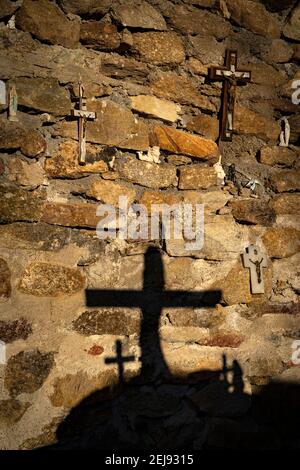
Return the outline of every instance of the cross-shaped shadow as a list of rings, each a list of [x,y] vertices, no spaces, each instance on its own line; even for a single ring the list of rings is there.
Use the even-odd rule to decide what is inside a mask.
[[[139,340],[141,351],[141,367],[138,377],[129,380],[124,366],[134,360],[133,356],[123,354],[121,340],[116,341],[116,358],[106,357],[107,368],[117,363],[119,378],[119,386],[110,386],[95,391],[85,398],[76,406],[59,426],[56,433],[58,442],[52,449],[95,449],[110,452],[142,451],[179,452],[200,448],[217,449],[276,449],[280,440],[288,448],[299,436],[298,426],[300,415],[299,386],[284,387],[280,384],[271,384],[258,396],[251,395],[244,390],[243,370],[235,359],[228,368],[226,356],[223,354],[223,367],[216,371],[204,370],[187,375],[184,379],[171,373],[164,358],[159,335],[160,317],[163,308],[203,307],[212,308],[221,300],[221,292],[217,290],[197,292],[166,290],[161,256],[159,250],[151,249],[145,254],[144,271],[144,283],[142,291],[128,290],[86,290],[86,300],[88,307],[140,307],[142,316]]]
[[[88,289],[86,292],[86,303],[88,307],[131,307],[140,308],[142,317],[141,322],[140,338],[141,360],[142,364],[140,376],[144,379],[152,380],[156,380],[160,377],[170,375],[161,348],[159,333],[160,320],[162,309],[167,308],[201,307],[210,308],[215,307],[221,300],[221,290],[201,291],[185,291],[165,290],[165,281],[164,270],[160,251],[155,248],[149,248],[144,257],[144,266],[143,287],[143,291],[133,290],[102,290]]]

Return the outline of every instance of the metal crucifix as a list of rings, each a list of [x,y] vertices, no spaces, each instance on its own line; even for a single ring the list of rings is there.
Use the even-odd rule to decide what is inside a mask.
[[[224,81],[223,95],[222,114],[221,128],[220,135],[220,139],[226,141],[231,141],[232,137],[234,121],[234,110],[236,91],[236,87],[239,83],[244,84],[251,81],[251,72],[249,71],[237,69],[237,51],[230,50],[226,50],[225,66],[221,67],[213,66],[209,68],[209,78],[212,80],[219,80]]]
[[[79,101],[78,105],[79,109],[73,109],[70,114],[75,117],[79,118],[78,125],[79,147],[79,164],[83,165],[85,164],[86,150],[86,138],[85,134],[86,130],[86,122],[88,119],[93,120],[97,117],[96,113],[94,112],[87,111],[86,103],[86,99],[84,96],[84,89],[81,82],[79,82]]]

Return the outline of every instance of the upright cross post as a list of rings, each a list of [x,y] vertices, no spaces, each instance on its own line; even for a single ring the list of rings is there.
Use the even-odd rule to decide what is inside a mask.
[[[90,120],[96,119],[97,115],[93,112],[87,111],[86,100],[84,96],[84,89],[81,82],[79,82],[79,109],[75,109],[71,111],[72,116],[79,118],[78,124],[79,146],[79,164],[83,165],[85,164],[86,150],[86,122],[89,118]]]
[[[105,363],[108,364],[117,364],[118,366],[119,379],[120,383],[124,383],[124,364],[127,362],[133,362],[136,358],[133,356],[122,357],[122,342],[118,339],[116,342],[116,357],[114,358],[105,358]]]
[[[213,66],[209,68],[209,78],[212,80],[219,80],[224,81],[221,126],[220,135],[220,139],[226,141],[231,141],[234,127],[234,110],[236,91],[236,87],[239,83],[244,84],[251,81],[251,72],[249,71],[237,69],[237,51],[230,50],[226,50],[225,67],[219,67]]]
[[[11,84],[9,87],[8,96],[8,102],[9,107],[8,112],[8,120],[13,122],[17,122],[18,120],[17,114],[18,104],[18,99],[17,92],[15,84]]]
[[[249,268],[250,270],[251,290],[252,294],[259,294],[264,293],[264,286],[263,273],[262,268],[267,268],[267,259],[265,255],[261,253],[258,247],[251,244],[246,250],[243,255],[244,267]]]

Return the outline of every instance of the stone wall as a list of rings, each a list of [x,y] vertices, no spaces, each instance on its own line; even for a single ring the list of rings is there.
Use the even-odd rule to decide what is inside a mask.
[[[224,354],[229,365],[236,360],[242,371],[247,401],[233,413],[231,407],[206,419],[205,437],[189,441],[192,448],[201,448],[207,440],[211,446],[219,446],[220,429],[244,429],[253,393],[275,380],[287,379],[300,384],[299,368],[292,361],[292,343],[300,336],[299,307],[299,214],[300,202],[299,132],[300,121],[299,106],[292,103],[293,81],[299,79],[300,12],[296,0],[173,0],[81,0],[0,0],[0,79],[16,86],[19,104],[16,123],[7,120],[7,104],[0,104],[1,254],[0,264],[1,294],[0,339],[6,343],[7,365],[0,365],[0,448],[26,449],[55,443],[57,428],[76,405],[95,392],[118,384],[117,367],[104,361],[115,354],[116,339],[122,340],[123,354],[139,357],[140,309],[86,307],[85,289],[143,289],[144,257],[150,245],[161,252],[166,289],[187,291],[221,289],[221,297],[215,308],[163,309],[160,321],[160,343],[171,376],[185,378],[202,371],[208,373],[222,370]],[[205,242],[202,251],[185,251],[184,240],[98,240],[96,233],[98,203],[117,205],[120,195],[149,207],[154,203],[205,203]],[[218,144],[222,83],[208,81],[208,66],[223,65],[226,47],[238,50],[239,65],[252,71],[252,84],[238,87],[233,140]],[[252,242],[268,253],[269,265],[264,271],[265,294],[251,295],[249,271],[242,266],[241,253]],[[87,123],[87,165],[79,166],[77,122],[69,115],[77,100],[79,79],[85,87],[88,110],[97,112],[97,120]],[[201,418],[193,411],[203,399],[209,414],[213,383],[194,385],[187,378],[184,392],[194,403],[179,426],[183,430]],[[279,147],[280,119],[287,116],[291,127],[290,147]],[[138,359],[125,365],[125,379],[130,380],[141,373]],[[225,186],[217,171],[220,154],[227,177]],[[270,430],[252,426],[260,443]],[[147,153],[154,146],[161,148],[158,164]],[[139,408],[145,396],[138,393],[134,398]],[[258,180],[254,187],[246,187],[250,180]],[[242,426],[232,418],[242,416]]]

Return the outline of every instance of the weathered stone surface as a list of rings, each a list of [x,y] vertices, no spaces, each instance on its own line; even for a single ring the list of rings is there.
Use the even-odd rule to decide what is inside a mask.
[[[216,214],[219,210],[224,208],[229,200],[233,197],[226,191],[221,190],[221,187],[215,190],[211,190],[207,192],[193,191],[184,191],[179,193],[183,195],[184,202],[192,204],[204,204],[204,210],[206,214]]]
[[[218,39],[222,39],[228,36],[231,30],[230,24],[225,21],[224,19],[206,11],[194,8],[190,9],[186,9],[184,5],[172,5],[168,14],[167,12],[168,22],[172,25],[174,29],[186,34],[200,34],[204,36],[214,36]]]
[[[43,184],[44,176],[42,167],[39,162],[35,163],[29,164],[19,158],[11,158],[8,163],[8,169],[9,173],[8,178],[11,181],[23,186],[30,188],[35,188]]]
[[[279,146],[274,146],[270,147],[264,147],[260,150],[260,154],[259,161],[264,164],[271,165],[280,165],[289,167],[292,167],[298,158],[296,153],[288,148]]]
[[[137,33],[133,34],[133,49],[142,61],[150,62],[156,65],[167,64],[179,64],[185,60],[185,51],[180,37],[176,34],[172,32],[147,32],[143,33]]]
[[[193,117],[187,122],[185,127],[190,131],[195,132],[205,137],[214,141],[218,140],[219,134],[219,122],[217,118],[204,114],[199,114]]]
[[[179,118],[180,106],[166,100],[159,99],[154,96],[140,95],[131,97],[131,108],[140,113],[153,117],[156,117],[169,122],[176,122]]]
[[[96,216],[96,211],[97,205],[95,204],[57,203],[53,203],[49,202],[44,205],[40,220],[47,223],[51,224],[60,225],[68,227],[89,227],[93,228],[96,227],[99,221],[99,217]]]
[[[138,160],[135,158],[130,156],[117,160],[116,164],[116,168],[121,177],[129,181],[137,184],[155,189],[166,188],[173,186],[177,186],[176,168],[168,164],[159,165]]]
[[[275,346],[268,342],[264,342],[263,340],[259,340],[254,336],[242,344],[238,353],[238,359],[242,367],[246,377],[268,377],[276,375],[282,372],[284,368],[283,362],[278,353]]]
[[[17,2],[9,0],[0,0],[0,18],[3,18],[12,16],[15,12],[17,10],[18,6]]]
[[[287,78],[286,74],[281,70],[279,71],[275,68],[268,64],[262,62],[260,63],[252,63],[249,67],[252,73],[252,83],[277,87],[281,85],[286,82]]]
[[[214,186],[218,186],[218,180],[216,170],[212,167],[204,167],[200,165],[188,165],[190,166],[180,168],[179,189],[207,189]]]
[[[296,144],[294,145],[298,145],[299,144],[300,126],[300,113],[292,115],[291,116],[289,119],[290,126],[291,130],[291,133],[290,142]]]
[[[35,350],[23,351],[14,356],[10,357],[7,364],[4,382],[5,386],[9,391],[12,396],[16,396],[22,393],[33,393],[41,387],[47,378],[51,369],[54,365],[54,354],[50,352],[45,354],[36,349]]]
[[[284,27],[283,32],[284,36],[290,39],[298,41],[300,40],[300,5],[298,4],[292,11]]]
[[[166,248],[169,255],[172,256],[184,257],[191,256],[194,258],[213,261],[223,261],[222,266],[216,266],[212,263],[207,262],[207,264],[199,265],[199,269],[204,270],[201,274],[197,271],[193,274],[196,280],[200,277],[202,281],[207,280],[213,281],[220,277],[219,282],[227,276],[233,265],[249,242],[249,232],[248,227],[244,226],[243,228],[235,223],[233,218],[225,215],[210,216],[206,213],[204,220],[204,238],[202,247],[190,249],[184,237],[180,238],[174,238],[171,231],[171,237],[166,242]],[[204,288],[211,287],[209,282]],[[219,289],[216,282],[215,288]],[[228,260],[230,264],[223,262]],[[198,242],[200,241],[198,235]]]
[[[268,229],[263,236],[262,240],[267,250],[268,255],[272,258],[285,258],[293,255],[299,251],[300,247],[300,231],[297,230],[291,227],[273,227],[275,228]]]
[[[273,289],[274,293],[272,297],[272,301],[285,302],[293,302],[295,303],[299,301],[299,294],[300,289],[299,282],[299,272],[300,254],[298,253],[290,257],[282,259],[274,260],[273,265]]]
[[[137,196],[136,190],[124,184],[112,181],[104,180],[100,180],[93,183],[86,193],[90,197],[92,197],[106,204],[110,204],[114,206],[118,205],[120,196],[127,197],[129,207],[135,200]]]
[[[287,318],[287,316],[294,315],[298,315],[300,312],[300,303],[286,302],[281,303],[279,302],[267,302],[265,303],[255,304],[251,304],[250,308],[247,313],[248,315],[250,312],[250,318],[258,318],[264,315],[272,316],[277,315]]]
[[[11,426],[18,422],[22,417],[30,405],[29,403],[23,403],[15,399],[9,399],[5,400],[0,400],[0,428],[4,428],[8,426]]]
[[[294,60],[298,60],[299,62],[300,58],[300,44],[293,44],[293,51],[294,49],[293,58]]]
[[[178,204],[183,201],[183,197],[180,193],[161,191],[145,190],[142,195],[139,202],[146,207],[148,211],[152,211],[151,210],[152,205],[157,204],[161,205],[165,204],[169,205]]]
[[[116,26],[108,23],[101,23],[97,21],[88,21],[82,23],[80,29],[80,39],[82,43],[86,45],[91,46],[95,49],[103,50],[108,51],[116,49],[120,46],[120,38]]]
[[[41,154],[45,152],[46,148],[46,141],[38,131],[34,129],[26,128],[22,127],[17,123],[6,121],[1,121],[0,134],[0,149],[7,150],[20,149],[23,154],[29,157],[36,157]]]
[[[20,280],[18,288],[24,293],[39,296],[56,296],[68,294],[69,295],[73,294],[83,289],[85,285],[85,280],[79,269],[67,267],[65,266],[39,262],[35,262],[30,264],[23,273]]]
[[[271,48],[262,56],[268,61],[272,61],[278,63],[284,63],[289,62],[294,53],[292,46],[288,44],[288,43],[281,39],[274,39],[273,41],[272,39]]]
[[[108,169],[107,163],[100,159],[98,159],[98,151],[88,144],[86,150],[87,151],[86,158],[86,165],[79,165],[79,156],[78,158],[79,151],[78,142],[72,141],[65,141],[60,144],[55,154],[51,158],[47,158],[45,162],[44,167],[47,175],[53,178],[75,178],[85,174],[94,173],[98,174],[107,171]]]
[[[256,2],[248,0],[226,0],[226,4],[232,19],[235,22],[240,26],[244,27],[259,35],[266,36],[270,36],[276,38],[280,37],[280,29],[279,24],[275,18],[267,12],[264,6]]]
[[[101,61],[101,71],[104,75],[119,79],[129,79],[133,82],[144,83],[145,78],[149,75],[149,70],[147,64],[134,59],[130,57],[125,57],[117,55],[105,54]]]
[[[80,15],[95,15],[104,16],[109,10],[111,6],[112,0],[101,0],[101,2],[98,0],[80,0],[80,2],[77,0],[59,0],[59,4],[66,13],[70,13]]]
[[[203,64],[203,62],[199,60],[192,57],[191,57],[186,61],[185,66],[188,71],[192,72],[197,75],[206,76],[208,75],[208,66]]]
[[[232,305],[240,303],[262,302],[270,297],[272,290],[272,267],[269,263],[268,269],[264,269],[263,273],[265,286],[265,293],[252,295],[250,288],[250,278],[249,269],[244,268],[240,258],[236,264],[224,279],[215,284],[214,287],[220,289],[222,292],[223,301],[228,305]]]
[[[140,314],[138,310],[110,308],[104,308],[96,310],[91,310],[84,312],[73,322],[73,326],[76,331],[86,336],[93,335],[102,335],[106,334],[113,335],[131,335],[135,333],[139,334],[140,326]]]
[[[250,110],[250,109],[239,106],[236,106],[235,117],[235,127],[237,131],[246,134],[255,135],[264,139],[277,140],[280,133],[280,127],[278,123],[269,118],[257,113]]]
[[[15,80],[19,104],[28,108],[57,115],[66,115],[70,113],[71,103],[69,93],[64,88],[60,86],[57,80],[50,78],[46,79],[36,78],[27,78],[23,77]]]
[[[39,189],[29,192],[22,189],[16,189],[15,187],[2,185],[0,188],[0,197],[1,201],[0,208],[0,218],[1,222],[24,221],[38,221],[42,213],[43,203],[45,199],[45,193]]]
[[[0,258],[0,281],[1,279],[0,288],[0,299],[4,300],[9,298],[11,294],[11,274],[7,263],[4,259]]]
[[[117,104],[110,100],[94,102],[93,107],[89,106],[90,110],[97,112],[97,120],[88,123],[86,131],[86,138],[88,142],[98,143],[110,146],[114,146],[126,149],[141,150],[148,150],[149,146],[148,127],[144,122],[138,121],[130,110]],[[78,139],[78,125],[76,121],[71,122],[65,122],[57,126],[56,133],[63,136]]]
[[[189,39],[189,43],[190,47],[188,49],[193,56],[200,60],[202,64],[213,65],[223,65],[224,63],[225,44],[219,42],[212,36],[204,36],[202,34],[195,36],[191,36]]]
[[[176,101],[181,104],[190,104],[205,110],[216,111],[216,106],[211,102],[209,98],[200,94],[199,91],[192,81],[187,76],[180,76],[173,72],[161,72],[158,77],[153,78],[150,85],[151,89],[156,96]]]
[[[33,0],[24,0],[22,6],[16,15],[16,24],[19,29],[30,32],[34,36],[43,41],[53,44],[58,44],[65,47],[74,48],[79,44],[80,24],[77,19],[69,20],[65,14],[52,2],[48,0],[39,0],[38,2]]]
[[[154,137],[154,145],[157,145],[161,148],[170,152],[192,156],[213,164],[217,162],[219,158],[219,150],[217,145],[213,141],[177,130],[171,127],[161,126],[157,126],[153,129]]]
[[[21,319],[4,321],[0,320],[0,339],[6,343],[10,343],[18,339],[26,340],[32,332],[32,328],[29,322],[24,318],[19,318]]]
[[[191,158],[188,157],[183,155],[178,155],[174,154],[176,155],[167,155],[166,157],[166,161],[171,164],[178,166],[182,165],[189,164],[192,162]]]
[[[167,28],[165,21],[162,15],[154,8],[146,2],[142,0],[130,0],[124,1],[124,0],[112,6],[112,12],[114,19],[124,27],[128,27],[146,29],[162,30],[166,30]]]
[[[252,199],[244,199],[242,200],[238,199],[230,201],[230,206],[232,210],[232,214],[235,219],[239,222],[251,224],[257,224],[267,226],[273,225],[275,221],[276,217],[275,211],[272,208],[270,203],[266,201],[250,198]]]
[[[281,194],[277,195],[273,198],[272,205],[273,208],[277,215],[286,214],[298,214],[300,211],[300,194],[294,193],[296,194]]]
[[[83,399],[88,397],[95,392],[99,392],[100,390],[108,387],[112,387],[117,384],[118,380],[116,372],[110,369],[108,369],[93,377],[89,376],[86,372],[80,371],[74,375],[68,374],[65,377],[57,378],[54,384],[54,391],[50,398],[50,400],[53,406],[58,407],[72,408],[79,404]]]
[[[277,172],[270,177],[270,181],[271,185],[275,192],[279,193],[293,191],[300,191],[300,170],[283,170]]]

